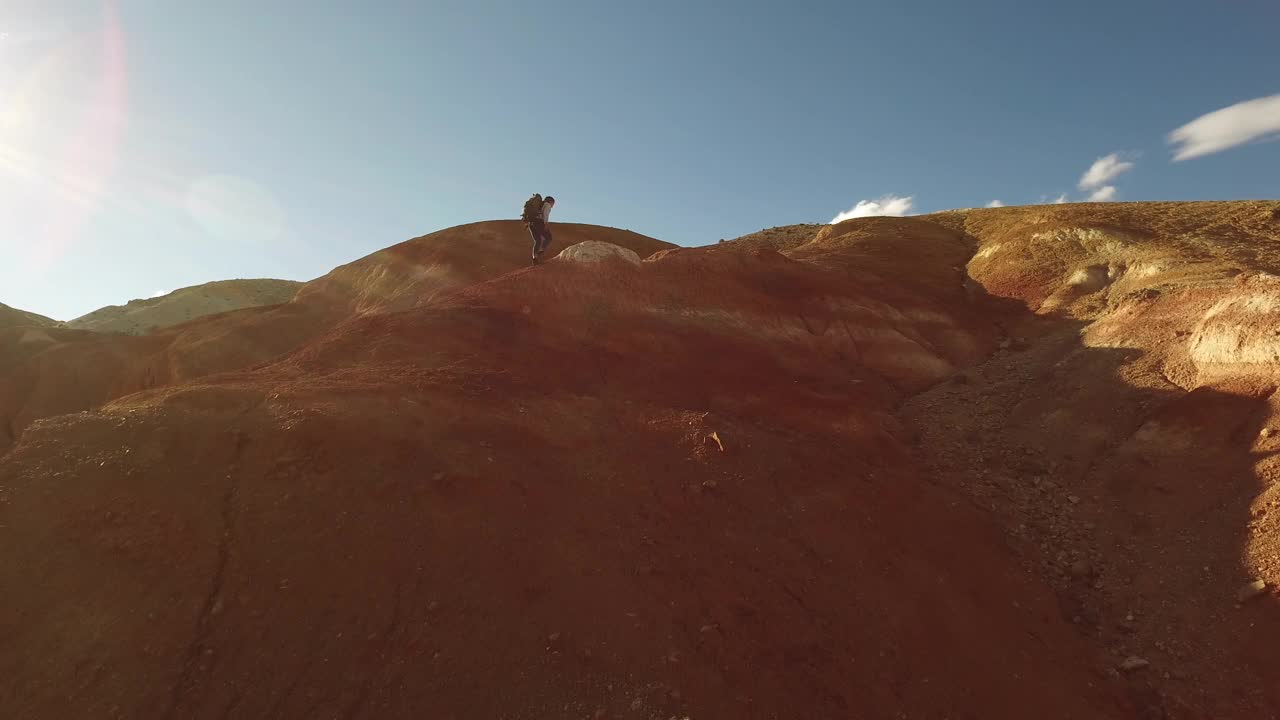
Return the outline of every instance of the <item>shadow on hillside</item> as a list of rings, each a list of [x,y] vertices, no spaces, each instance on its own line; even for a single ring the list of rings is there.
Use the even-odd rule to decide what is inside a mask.
[[[1011,336],[1004,349],[958,379],[907,401],[901,412],[917,443],[916,453],[938,484],[959,486],[1001,522],[1024,560],[1055,586],[1064,618],[1092,640],[1110,665],[1109,673],[1125,685],[1137,717],[1220,717],[1280,708],[1280,661],[1263,638],[1280,637],[1280,605],[1271,593],[1239,603],[1238,593],[1255,575],[1246,564],[1253,537],[1251,505],[1265,486],[1258,462],[1280,451],[1280,443],[1260,439],[1273,413],[1274,384],[1241,384],[1188,391],[1167,384],[1141,387],[1129,378],[1159,378],[1159,369],[1141,350],[1091,347],[1080,341],[1085,322],[1062,318],[1035,318],[1018,301],[983,297]],[[1127,658],[1140,658],[1150,665],[1123,673],[1117,669]]]

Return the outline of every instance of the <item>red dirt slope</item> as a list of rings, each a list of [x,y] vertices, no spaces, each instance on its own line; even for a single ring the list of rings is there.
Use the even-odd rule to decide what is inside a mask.
[[[85,332],[37,332],[5,326],[6,318],[40,318],[26,313],[0,313],[0,452],[34,419],[93,408],[117,397],[141,390],[262,364],[293,350],[354,313],[395,309],[428,299],[437,292],[497,276],[528,265],[527,234],[520,223],[496,221],[445,230],[405,242],[339,268],[303,286],[293,302],[211,315],[141,337],[104,336]],[[633,249],[645,256],[672,245],[626,231],[575,224],[556,224],[553,251],[587,239],[601,239]]]
[[[183,372],[91,412],[34,421],[0,463],[0,586],[15,589],[0,608],[0,713],[18,717],[810,718],[827,717],[1269,718],[1279,713],[1280,519],[1275,323],[1275,202],[1084,205],[971,211],[780,229],[709,248],[660,250],[640,265],[555,263],[518,270],[526,247],[517,223],[453,229],[341,268],[284,307],[218,318],[221,330],[192,336]],[[293,351],[218,375],[256,352],[238,339],[294,328]]]
[[[325,276],[303,286],[295,301],[300,304],[340,308],[343,313],[402,310],[429,302],[441,292],[489,279],[530,264],[529,235],[520,221],[489,221],[454,227],[398,244],[336,269]],[[633,250],[643,258],[673,245],[625,230],[572,223],[554,223],[552,253],[587,240],[603,241]]]
[[[969,238],[920,223],[919,257],[906,257],[874,232],[807,247],[804,259],[726,245],[661,252],[641,265],[553,263],[460,288],[405,311],[354,317],[272,365],[121,398],[98,412],[36,421],[0,465],[7,539],[0,583],[22,588],[0,612],[0,670],[9,714],[35,716],[581,718],[962,717],[1122,717],[1131,708],[1058,608],[1050,588],[1021,567],[1000,530],[966,500],[916,472],[892,412],[899,399],[985,357],[996,345],[1001,307],[970,298],[956,270],[973,252]]]

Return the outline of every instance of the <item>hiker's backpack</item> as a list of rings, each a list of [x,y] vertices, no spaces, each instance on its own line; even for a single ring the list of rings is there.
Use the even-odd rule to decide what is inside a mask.
[[[521,218],[525,223],[542,220],[543,198],[540,193],[536,193],[525,202]]]

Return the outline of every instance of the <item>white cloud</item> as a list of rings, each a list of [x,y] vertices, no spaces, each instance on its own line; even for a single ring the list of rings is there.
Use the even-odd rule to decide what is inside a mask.
[[[1084,174],[1081,178],[1078,185],[1079,189],[1086,190],[1100,188],[1119,175],[1133,168],[1135,163],[1121,160],[1118,152],[1098,158]]]
[[[1175,130],[1168,137],[1168,142],[1174,146],[1174,160],[1179,161],[1216,153],[1248,143],[1280,135],[1280,94],[1242,102],[1206,114]]]
[[[986,205],[987,208],[998,208],[1006,206],[1001,200],[995,199]]]
[[[1108,202],[1114,200],[1117,193],[1117,188],[1112,185],[1106,185],[1097,189],[1087,197],[1087,201],[1094,202]]]
[[[1052,204],[1063,204],[1068,202],[1068,197],[1066,193],[1063,193],[1056,198],[1051,200],[1048,196],[1041,196],[1040,201],[1041,204],[1051,203]]]
[[[853,207],[841,213],[831,220],[829,224],[835,224],[849,219],[874,216],[903,216],[909,214],[913,208],[914,196],[901,197],[892,195],[886,195],[876,200],[861,200]]]
[[[168,294],[168,291],[162,290],[158,290],[149,297],[154,298],[161,297]]]

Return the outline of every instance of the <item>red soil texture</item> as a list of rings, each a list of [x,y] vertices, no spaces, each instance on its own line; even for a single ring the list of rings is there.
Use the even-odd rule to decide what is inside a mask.
[[[528,268],[528,240],[518,222],[481,223],[442,231],[383,250],[304,286],[291,303],[212,316],[138,338],[11,322],[0,329],[0,716],[20,718],[1274,718],[1280,713],[1280,334],[1280,232],[1276,202],[1091,204],[992,209],[781,228],[702,248],[679,248],[623,230],[556,224],[556,246],[599,240],[637,251],[644,263],[554,261]]]

